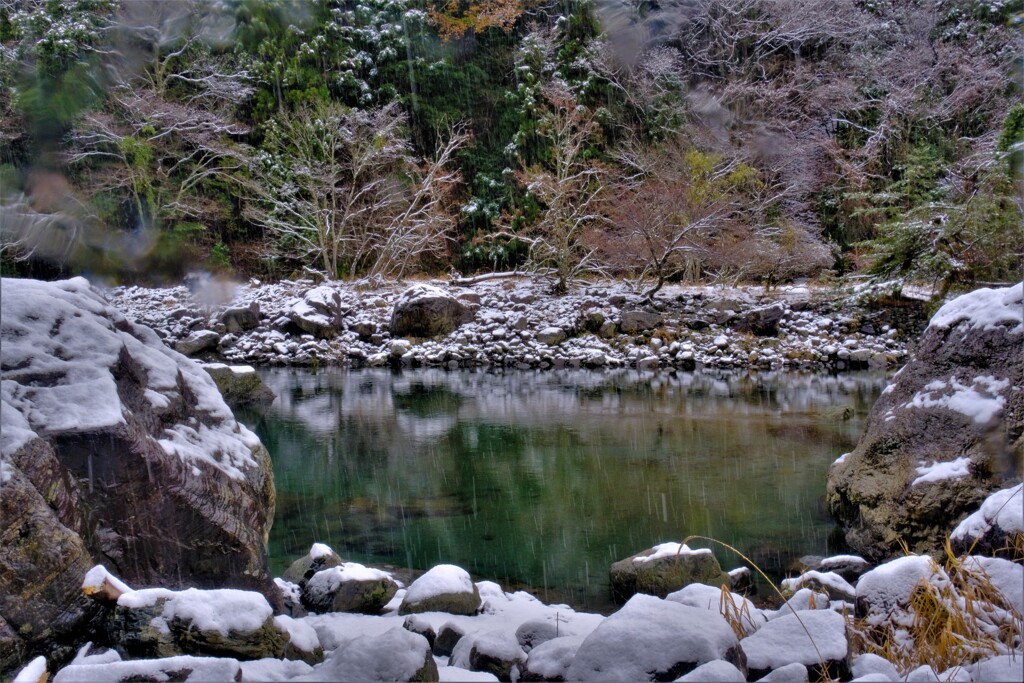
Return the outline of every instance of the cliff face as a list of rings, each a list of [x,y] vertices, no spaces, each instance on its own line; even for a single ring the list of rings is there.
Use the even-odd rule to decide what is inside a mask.
[[[86,634],[95,608],[81,598],[80,584],[86,570],[100,562],[132,584],[175,588],[226,586],[259,590],[275,600],[266,565],[266,544],[274,509],[274,486],[269,456],[256,436],[235,421],[211,379],[196,363],[167,348],[151,329],[128,322],[81,278],[55,283],[5,279],[2,283],[0,390],[3,429],[0,438],[0,614],[0,638],[10,640],[10,650],[28,654],[41,647],[69,647]],[[13,664],[0,660],[0,670]]]
[[[899,372],[872,409],[864,435],[853,452],[835,462],[828,476],[828,505],[844,528],[851,547],[875,561],[901,553],[900,541],[916,553],[939,552],[951,530],[989,494],[1019,480],[1024,443],[1024,284],[1004,289],[981,289],[953,300],[936,313],[922,337],[916,357]]]

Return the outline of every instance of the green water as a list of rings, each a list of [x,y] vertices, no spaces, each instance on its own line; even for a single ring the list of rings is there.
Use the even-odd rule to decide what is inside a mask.
[[[270,540],[271,569],[277,575],[314,542],[326,542],[348,560],[425,569],[442,562],[460,565],[480,579],[496,580],[506,588],[527,587],[543,599],[592,610],[608,609],[607,571],[612,562],[659,543],[699,533],[735,545],[777,576],[799,555],[840,553],[836,531],[822,504],[827,469],[834,459],[853,447],[869,408],[886,384],[884,374],[830,376],[789,373],[663,373],[560,371],[506,373],[378,370],[309,372],[277,369],[261,373],[280,398],[264,414],[240,413],[268,447],[276,467],[277,509]],[[727,570],[743,563],[726,551],[715,550]]]

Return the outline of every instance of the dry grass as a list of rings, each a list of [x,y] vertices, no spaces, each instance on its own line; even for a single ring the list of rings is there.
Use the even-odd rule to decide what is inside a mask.
[[[852,620],[855,653],[869,652],[887,658],[903,675],[926,663],[939,673],[995,655],[1007,654],[1022,647],[1024,616],[999,590],[981,566],[964,555],[954,556],[947,540],[945,564],[941,567],[934,561],[932,578],[923,580],[914,588],[908,605],[887,615],[872,615]]]

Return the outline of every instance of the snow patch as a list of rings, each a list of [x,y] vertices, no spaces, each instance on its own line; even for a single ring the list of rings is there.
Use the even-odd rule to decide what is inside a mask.
[[[960,413],[973,419],[975,423],[986,424],[1004,409],[1006,400],[1000,393],[1011,385],[1008,379],[1001,380],[991,376],[980,376],[973,379],[970,385],[961,383],[954,374],[949,383],[939,380],[931,382],[918,391],[910,401],[903,408],[926,408],[941,407]],[[948,389],[954,390],[951,394],[939,394]]]
[[[983,502],[979,510],[965,518],[952,532],[951,539],[957,541],[972,540],[984,534],[993,526],[997,526],[1007,532],[1024,532],[1024,484],[994,492]]]
[[[1006,326],[1010,334],[1024,333],[1024,281],[1008,288],[996,289],[983,288],[956,298],[940,308],[930,321],[929,328],[949,329],[967,323],[967,329],[993,330],[1001,326]]]
[[[230,589],[202,590],[191,588],[178,592],[162,588],[150,588],[127,593],[118,597],[118,605],[130,608],[141,608],[156,605],[159,600],[165,600],[161,616],[166,622],[176,618],[186,621],[199,630],[220,632],[226,636],[232,631],[243,633],[257,631],[273,614],[273,610],[263,595],[255,592]]]
[[[13,680],[12,683],[37,683],[43,678],[47,671],[47,662],[45,656],[38,656],[22,669]]]
[[[912,487],[922,483],[969,477],[971,461],[969,457],[962,457],[950,462],[941,462],[933,461],[931,465],[926,465],[922,462],[916,469],[919,476],[911,482]]]
[[[652,554],[633,558],[633,562],[639,564],[646,563],[666,557],[673,557],[679,555],[690,555],[711,554],[711,550],[706,548],[692,549],[686,545],[675,542],[668,542],[654,546]]]
[[[91,589],[100,590],[107,582],[122,594],[133,592],[133,590],[119,579],[113,575],[102,565],[96,565],[85,574],[81,588],[84,590]]]
[[[408,588],[405,598],[411,604],[425,601],[436,596],[454,593],[472,593],[474,588],[470,575],[463,569],[457,566],[448,564],[442,564],[434,567],[415,580]]]
[[[316,560],[334,555],[334,551],[328,545],[321,543],[314,543],[311,547],[309,553],[312,560]]]

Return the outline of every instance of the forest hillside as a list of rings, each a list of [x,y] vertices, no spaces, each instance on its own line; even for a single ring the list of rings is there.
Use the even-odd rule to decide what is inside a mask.
[[[961,283],[1014,280],[1022,270],[1022,206],[1021,0],[563,0],[0,0],[0,254],[4,273],[47,277],[83,273],[117,282],[170,282],[192,269],[274,279],[312,270],[333,278],[533,269],[561,289],[586,273],[631,279],[649,291],[678,280],[774,283],[794,278],[862,273],[927,282],[943,292]]]

